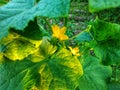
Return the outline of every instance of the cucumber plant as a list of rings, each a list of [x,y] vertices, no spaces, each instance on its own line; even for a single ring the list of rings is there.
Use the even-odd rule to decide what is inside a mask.
[[[70,0],[11,0],[8,3],[0,7],[0,90],[115,90],[120,89],[120,72],[118,69],[120,62],[120,25],[113,23],[103,21],[98,18],[90,23],[86,29],[74,37],[70,37],[66,34],[66,30],[68,29],[67,25],[69,14],[70,4]],[[94,12],[108,8],[119,7],[120,1],[116,0],[89,0],[89,8],[91,12]],[[50,23],[49,19],[59,19],[62,18],[64,22],[63,26],[59,26],[54,24],[55,23]],[[67,44],[70,40],[74,40],[79,43],[75,46],[70,46]],[[41,24],[38,23],[38,19],[44,20],[45,29]]]

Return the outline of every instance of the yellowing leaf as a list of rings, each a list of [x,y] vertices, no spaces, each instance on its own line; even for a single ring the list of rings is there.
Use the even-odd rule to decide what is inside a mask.
[[[27,39],[30,43],[34,44],[37,49],[41,44],[42,42],[42,40],[35,40]]]
[[[51,58],[57,57],[55,58],[59,58],[63,60],[60,64],[64,64],[63,65],[68,67],[72,69],[74,69],[74,73],[75,73],[81,76],[83,75],[83,71],[82,66],[77,57],[73,56],[72,55],[67,49],[63,48],[60,50],[59,51],[59,52],[55,54],[56,55]],[[79,66],[79,70],[78,68]],[[71,71],[71,73],[72,73],[72,72]]]
[[[6,45],[11,42],[15,39],[19,38],[21,36],[16,33],[11,31],[10,33],[9,31],[9,34],[1,40],[2,44]]]
[[[43,37],[42,42],[40,46],[40,50],[44,55],[45,56],[54,54],[57,49],[57,47],[52,45],[53,44],[49,44],[51,43],[49,42],[47,37]]]
[[[75,89],[78,84],[78,79],[83,75],[83,71],[82,66],[79,60],[69,52],[70,51],[64,48],[62,48],[59,50],[51,56],[51,57],[40,61],[41,63],[39,70],[40,78],[40,90],[75,90]]]
[[[32,54],[38,50],[38,48],[42,42],[42,40],[35,40],[29,39],[18,34],[12,31],[9,31],[11,32],[7,35],[9,36],[7,36],[2,39],[1,43],[6,46],[6,50],[4,51],[4,55],[8,58],[12,60],[21,60],[31,54]]]
[[[3,53],[0,53],[0,62],[2,62],[4,60],[3,55]]]
[[[52,26],[53,35],[51,36],[58,38],[60,40],[67,40],[69,38],[67,37],[69,36],[65,35],[66,29],[66,27],[64,27],[60,28],[59,26],[55,25]]]
[[[42,42],[42,40],[34,40],[30,39],[18,34],[19,33],[16,33],[12,31],[9,31],[11,32],[7,35],[9,36],[4,37],[2,40],[2,44],[6,45],[10,43],[16,39],[22,39],[22,40],[30,42],[32,45],[33,43],[35,47],[38,48]]]
[[[38,50],[38,51],[31,55],[31,60],[34,62],[39,62],[47,57],[52,56],[50,55],[54,54],[57,49],[57,47],[52,45],[53,44],[49,44],[51,43],[49,42],[47,37],[43,37],[43,40],[42,38],[40,46]]]
[[[4,51],[4,55],[8,58],[12,60],[21,60],[28,56],[29,55],[37,51],[37,48],[32,44],[26,40],[18,39],[16,39],[10,43],[6,46],[6,50]]]
[[[29,90],[40,90],[35,86],[34,86]]]

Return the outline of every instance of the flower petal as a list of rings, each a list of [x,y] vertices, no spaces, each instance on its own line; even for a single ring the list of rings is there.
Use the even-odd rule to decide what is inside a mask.
[[[66,27],[62,27],[60,33],[63,34],[66,32]]]
[[[52,37],[55,37],[59,39],[60,40],[67,40],[69,38],[67,37],[69,36],[65,35],[66,29],[66,27],[64,27],[60,28],[59,26],[55,25],[52,26],[52,30],[53,32]]]
[[[61,40],[67,40],[68,38],[68,36],[66,35],[62,35],[58,38]]]
[[[79,53],[79,48],[77,47],[74,48],[70,47],[69,48],[73,55],[78,56],[82,55]]]
[[[52,28],[53,35],[54,37],[59,36],[60,30],[59,26],[55,25],[53,25]]]

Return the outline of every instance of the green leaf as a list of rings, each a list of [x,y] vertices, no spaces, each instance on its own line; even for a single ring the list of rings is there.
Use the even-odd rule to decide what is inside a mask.
[[[120,25],[118,24],[107,22],[100,20],[98,18],[92,23],[92,27],[91,30],[90,30],[93,35],[93,36],[95,39],[95,40],[99,41],[103,41],[113,39],[119,39],[120,37]]]
[[[0,44],[0,52],[3,52],[5,50],[5,46],[2,44]]]
[[[94,22],[90,31],[92,34],[95,40],[91,42],[91,46],[94,50],[96,56],[100,58],[104,63],[105,64],[119,64],[120,62],[120,25],[112,23],[105,22],[98,19],[96,20],[94,21],[96,22]]]
[[[37,23],[37,22],[36,18],[34,21],[30,21],[28,24],[28,26],[23,30],[25,31],[15,30],[13,27],[11,30],[12,32],[16,32],[18,34],[30,39],[37,40],[43,39],[42,38],[42,36],[46,34],[39,28],[39,27]]]
[[[91,46],[93,49],[96,56],[101,60],[103,64],[108,65],[116,64],[119,65],[120,63],[120,40],[119,42],[117,41],[112,40],[110,41],[109,41],[101,43],[96,42],[92,42]]]
[[[76,41],[83,42],[88,42],[92,40],[93,38],[90,33],[89,31],[91,28],[91,26],[87,26],[89,27],[85,30],[79,33],[75,38]]]
[[[39,2],[37,7],[36,8],[37,10],[36,15],[47,17],[53,18],[62,17],[68,17],[69,10],[70,6],[70,0],[46,0],[48,1],[44,0],[40,0],[40,2]]]
[[[0,0],[0,6],[1,6],[7,3],[9,1],[7,0]]]
[[[89,8],[90,12],[95,12],[101,10],[112,8],[119,7],[120,5],[120,1],[118,0],[89,0]]]
[[[0,29],[1,27],[0,32],[1,32],[0,35],[0,39],[4,37],[4,36],[8,34],[8,30],[11,28],[13,28],[17,30],[21,30],[23,31],[26,26],[27,28],[27,26],[29,22],[29,21],[33,21],[35,17],[39,16],[44,17],[54,18],[61,17],[66,17],[68,16],[70,0],[46,0],[48,1],[44,0],[40,0],[35,6],[35,0],[13,0],[11,1],[7,4],[1,7],[0,8]]]
[[[119,69],[116,70],[116,76],[117,80],[119,83],[120,85],[120,66]]]
[[[26,59],[21,61],[11,61],[6,59],[3,63],[0,63],[0,90],[31,90],[29,89],[36,85],[36,81],[38,84],[39,80],[39,74],[37,72],[39,71],[37,70],[39,66],[37,65],[39,64],[33,63],[30,61]]]
[[[83,75],[79,80],[79,89],[82,90],[107,90],[106,80],[112,75],[112,70],[109,66],[105,66],[101,65],[98,59],[98,58],[91,56],[87,56],[89,57],[86,57],[82,64],[84,73]]]
[[[120,83],[109,83],[108,86],[108,90],[120,90]]]
[[[27,11],[33,7],[34,5],[34,0],[29,0],[31,1],[27,0],[21,0],[23,1],[19,0],[12,0],[12,1],[5,5],[1,7],[0,8],[0,13],[1,11],[0,16],[0,29],[1,27],[0,32],[1,32],[0,34],[0,38],[1,38],[8,34],[8,29],[12,27],[17,29],[21,30],[27,26],[27,24],[30,19],[29,20],[30,14],[28,18],[28,13],[24,11]]]

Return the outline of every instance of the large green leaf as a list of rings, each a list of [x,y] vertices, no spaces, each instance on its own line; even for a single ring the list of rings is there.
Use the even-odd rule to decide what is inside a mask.
[[[118,64],[119,66],[120,62],[120,40],[119,42],[117,41],[111,40],[113,41],[109,41],[101,43],[96,42],[92,42],[91,47],[93,48],[95,55],[99,58],[101,59],[99,60],[103,60],[102,61],[105,65]]]
[[[120,90],[120,83],[111,83],[109,84],[108,85],[108,90]]]
[[[26,26],[27,26],[28,20],[29,22],[29,17],[25,15],[27,15],[31,16],[28,14],[24,14],[27,12],[24,12],[30,9],[34,6],[34,0],[29,0],[31,1],[27,0],[13,0],[4,6],[0,7],[0,29],[1,27],[0,32],[1,32],[0,34],[0,38],[1,38],[8,34],[8,29],[12,27],[16,28],[21,30],[22,29]]]
[[[27,38],[34,40],[39,40],[43,38],[41,37],[45,35],[46,37],[46,33],[41,30],[43,29],[40,29],[37,23],[37,19],[33,20],[35,21],[31,21],[27,24],[29,25],[23,30],[25,31],[16,30],[13,28],[12,27],[11,31],[16,32],[16,33],[21,35]]]
[[[0,39],[6,35],[8,34],[9,27],[10,28],[14,28],[18,30],[24,30],[24,28],[28,25],[29,21],[34,20],[35,17],[37,16],[53,18],[60,17],[66,17],[68,16],[70,0],[46,0],[48,1],[44,0],[40,0],[35,6],[35,0],[13,0],[4,6],[0,7],[0,29],[1,27],[0,32],[1,32],[0,35]]]
[[[113,39],[119,39],[120,37],[120,25],[118,24],[107,22],[100,20],[98,18],[92,23],[92,27],[90,31],[92,32],[93,36],[95,39],[95,40],[99,41],[103,41]]]
[[[120,84],[120,65],[116,71],[116,78],[119,84]]]
[[[2,44],[0,44],[0,52],[3,52],[5,50],[5,46]]]
[[[98,59],[98,58],[91,56],[87,56],[89,57],[86,57],[82,65],[83,67],[84,72],[83,76],[79,79],[79,86],[80,90],[107,90],[106,80],[112,75],[112,70],[109,66],[105,66],[101,65]]]
[[[97,19],[93,24],[91,30],[92,35],[93,35],[95,40],[91,42],[91,48],[92,46],[97,57],[99,57],[104,63],[105,64],[119,64],[120,62],[120,25],[112,23],[105,22]]]
[[[101,10],[107,9],[110,8],[114,8],[120,6],[120,1],[118,0],[89,0],[89,8],[91,12],[95,12]]]
[[[33,85],[34,87],[37,81],[39,83],[40,78],[38,72],[37,74],[38,70],[37,71],[38,67],[38,64],[34,63],[33,63],[30,61],[26,59],[22,61],[11,61],[7,59],[5,59],[7,60],[1,63],[0,64],[0,90],[30,90],[31,87],[32,89]]]
[[[53,18],[62,17],[67,17],[69,12],[70,4],[70,0],[40,0],[40,1],[37,6],[36,8],[37,10],[36,15],[47,17]]]

